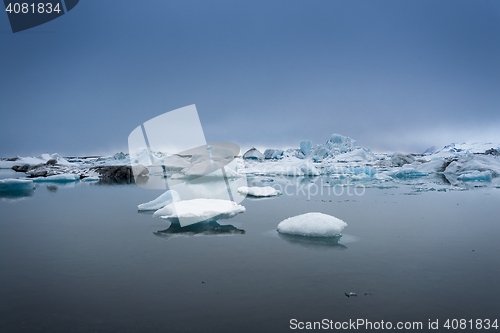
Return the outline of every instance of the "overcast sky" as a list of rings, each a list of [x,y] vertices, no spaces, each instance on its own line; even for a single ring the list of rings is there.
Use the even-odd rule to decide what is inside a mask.
[[[131,131],[142,123],[165,112],[196,103],[207,141],[230,141],[245,147],[297,147],[300,140],[309,139],[316,143],[325,142],[333,132],[352,137],[362,146],[378,151],[421,152],[430,146],[465,141],[500,141],[500,0],[443,1],[346,1],[324,0],[246,1],[82,0],[71,12],[39,27],[13,34],[6,14],[0,14],[0,113],[0,156],[35,155],[45,152],[66,154],[100,154],[127,150],[127,138]]]

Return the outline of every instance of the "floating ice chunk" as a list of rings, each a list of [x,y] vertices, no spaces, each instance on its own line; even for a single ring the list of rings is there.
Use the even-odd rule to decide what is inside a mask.
[[[33,181],[36,182],[61,182],[59,183],[70,182],[78,181],[80,180],[80,176],[75,174],[59,174],[57,175],[53,175],[51,176],[34,178]]]
[[[491,171],[472,171],[474,172],[466,173],[462,174],[457,177],[458,180],[465,181],[484,181],[488,182],[492,180],[492,175]]]
[[[161,219],[179,218],[182,226],[191,224],[205,220],[212,219],[218,220],[230,218],[236,216],[237,214],[245,212],[245,207],[229,200],[199,198],[197,199],[187,200],[183,200],[176,202],[169,203],[164,207],[156,211],[152,216],[163,218]]]
[[[18,179],[14,179],[8,178],[10,179],[6,179],[0,180],[0,192],[21,191],[30,191],[34,189],[34,185],[32,180]]]
[[[347,225],[344,221],[332,216],[320,213],[307,213],[286,219],[280,223],[277,228],[277,231],[284,234],[312,237],[339,237],[340,233]]]
[[[267,197],[281,195],[281,191],[277,190],[270,186],[260,187],[252,187],[242,186],[237,189],[239,193],[246,195],[257,197]]]
[[[243,156],[243,159],[248,160],[252,160],[261,161],[264,159],[264,155],[257,149],[256,148],[252,148],[246,152]]]
[[[83,178],[80,180],[83,182],[93,182],[98,181],[101,179],[97,176],[91,176]]]
[[[145,203],[138,205],[138,210],[141,211],[145,211],[158,210],[162,208],[168,204],[172,202],[176,202],[180,201],[180,197],[177,191],[176,191],[169,190],[164,193],[155,199],[146,203]]]

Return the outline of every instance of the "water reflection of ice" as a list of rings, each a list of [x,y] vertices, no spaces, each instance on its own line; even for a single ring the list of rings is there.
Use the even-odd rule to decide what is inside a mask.
[[[310,249],[317,250],[346,250],[348,247],[340,243],[339,242],[342,237],[310,237],[290,235],[278,233],[279,238],[283,239],[290,244],[295,246],[299,246]]]
[[[186,226],[182,227],[178,219],[173,218],[168,220],[172,223],[167,229],[158,231],[153,233],[157,236],[168,238],[175,236],[215,235],[232,235],[245,234],[245,230],[239,229],[232,225],[223,225],[219,224],[216,220],[209,220],[200,222]]]

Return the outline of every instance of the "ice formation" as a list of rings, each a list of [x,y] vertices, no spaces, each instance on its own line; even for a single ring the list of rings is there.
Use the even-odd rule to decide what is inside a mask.
[[[268,186],[262,187],[252,187],[242,186],[237,189],[239,193],[255,197],[268,197],[281,195],[281,191],[277,190],[272,187]]]
[[[267,160],[278,160],[283,158],[284,151],[279,149],[266,149],[264,152],[264,158]]]
[[[278,224],[277,231],[280,233],[291,235],[309,237],[338,237],[343,229],[348,225],[345,222],[333,216],[321,213],[312,212],[288,218]]]
[[[34,183],[35,182],[60,182],[58,183],[71,182],[78,181],[80,180],[80,176],[75,174],[58,174],[60,175],[55,175],[44,177],[33,178]]]
[[[145,203],[138,205],[138,210],[141,211],[147,211],[158,210],[162,208],[168,204],[172,202],[176,202],[180,201],[180,197],[178,193],[175,191],[169,190],[164,193],[155,199],[146,203]]]
[[[30,191],[34,189],[34,185],[32,180],[18,179],[14,179],[8,178],[10,179],[6,179],[0,180],[0,191],[6,192],[11,191]]]
[[[252,160],[261,161],[264,159],[264,155],[257,149],[256,148],[252,148],[246,152],[243,156],[243,159],[248,160]]]
[[[173,218],[186,219],[193,219],[197,222],[210,219],[225,219],[233,217],[240,213],[245,212],[245,207],[229,200],[199,198],[197,199],[187,200],[183,200],[176,202],[169,203],[164,207],[156,211],[153,216],[165,219]]]

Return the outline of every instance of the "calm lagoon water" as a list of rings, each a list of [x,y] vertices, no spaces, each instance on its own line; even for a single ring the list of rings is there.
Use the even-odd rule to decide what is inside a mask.
[[[372,321],[421,321],[426,329],[428,320],[465,319],[500,319],[500,228],[499,219],[500,189],[476,189],[467,191],[427,192],[416,193],[403,185],[397,188],[368,188],[362,196],[325,194],[308,197],[301,194],[267,199],[247,199],[242,203],[248,211],[232,219],[218,221],[227,233],[213,236],[215,226],[193,231],[190,235],[159,235],[154,233],[169,228],[169,223],[137,211],[137,204],[151,200],[162,192],[141,189],[135,185],[80,184],[66,185],[42,184],[29,196],[3,196],[0,201],[0,332],[290,332],[290,320],[306,321],[364,319]],[[279,237],[275,231],[278,223],[286,218],[307,212],[320,212],[333,215],[349,223],[340,242],[336,245]],[[345,297],[348,292],[356,292],[358,297]]]

